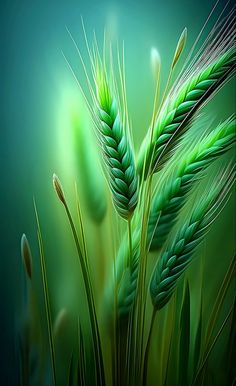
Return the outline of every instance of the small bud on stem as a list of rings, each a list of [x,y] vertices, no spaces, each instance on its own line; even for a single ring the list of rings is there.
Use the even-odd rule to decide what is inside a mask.
[[[58,197],[63,204],[64,205],[66,206],[66,202],[63,190],[61,183],[59,179],[54,172],[53,177],[53,185]]]
[[[178,61],[184,49],[187,38],[187,29],[185,26],[185,28],[181,34],[181,35],[177,44],[176,50],[174,56],[173,62],[172,65],[172,69],[174,68]]]
[[[32,277],[32,257],[30,247],[27,239],[25,234],[23,234],[21,240],[21,252],[22,258],[26,273],[30,280]]]

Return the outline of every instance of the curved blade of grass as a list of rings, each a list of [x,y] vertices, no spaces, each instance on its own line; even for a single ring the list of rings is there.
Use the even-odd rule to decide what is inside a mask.
[[[75,374],[73,366],[74,359],[74,355],[72,351],[71,357],[69,363],[68,375],[68,379],[67,386],[75,386]]]
[[[223,304],[225,297],[226,294],[235,272],[236,262],[236,256],[234,256],[229,266],[219,291],[211,313],[207,327],[206,338],[206,348],[209,344],[209,342],[212,336],[213,332],[217,319],[218,316]]]
[[[194,355],[193,359],[194,363],[193,362],[194,370],[195,372],[197,368],[200,360],[201,349],[202,333],[202,303],[201,305],[199,318],[198,325],[195,339],[194,348]]]
[[[202,258],[201,261],[201,267],[200,286],[201,290],[200,299],[200,310],[197,325],[195,337],[193,349],[193,357],[191,365],[191,373],[190,371],[191,377],[191,381],[192,383],[193,378],[197,371],[200,362],[201,356],[201,352],[203,329],[203,301],[202,297],[203,279],[203,275]]]
[[[205,354],[205,355],[198,371],[194,380],[191,386],[198,385],[198,379],[201,374],[202,370],[203,371],[209,357],[213,349],[225,327],[229,319],[233,312],[233,306],[232,306],[229,311],[220,328],[213,340],[209,348]]]
[[[231,323],[230,331],[229,335],[227,351],[228,355],[227,370],[228,368],[227,374],[228,380],[228,384],[233,384],[235,376],[235,371],[236,343],[236,328],[235,330],[236,322],[236,300],[235,298],[233,313]]]
[[[171,355],[174,345],[173,339],[174,337],[174,328],[176,320],[177,313],[176,310],[176,297],[174,297],[174,301],[172,304],[170,312],[171,312],[171,324],[170,339],[167,351],[166,357],[165,368],[164,375],[163,386],[168,386],[168,375],[170,371],[170,365]],[[166,315],[169,316],[169,315],[170,314]]]
[[[86,383],[86,356],[84,344],[84,338],[82,332],[81,324],[79,322],[79,355],[78,372],[78,376],[81,385],[85,385]]]

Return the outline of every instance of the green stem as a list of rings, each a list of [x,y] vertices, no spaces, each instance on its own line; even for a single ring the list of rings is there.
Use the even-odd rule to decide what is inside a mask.
[[[55,386],[57,385],[56,380],[56,373],[55,354],[55,350],[53,338],[51,313],[49,297],[47,279],[45,260],[44,254],[42,237],[40,229],[39,219],[35,201],[34,202],[34,206],[35,212],[38,231],[38,238],[40,254],[40,262],[42,278],[43,286],[44,299],[46,312],[47,324],[49,339],[50,352],[52,368],[53,385]]]
[[[148,361],[150,348],[152,333],[156,316],[156,309],[154,308],[153,310],[150,327],[147,342],[144,357],[143,368],[143,372],[142,376],[143,382],[142,380],[142,385],[145,386],[147,385],[147,379]]]
[[[114,309],[113,328],[113,332],[112,337],[113,335],[112,345],[114,356],[112,356],[113,378],[113,385],[115,386],[119,384],[118,380],[119,372],[119,350],[118,343],[119,338],[118,331],[118,322],[117,303],[117,289],[115,285],[114,298]],[[116,282],[116,271],[115,260],[114,262],[114,276]]]
[[[233,306],[232,306],[226,317],[223,322],[219,330],[209,348],[197,372],[193,382],[192,385],[193,386],[199,383],[197,383],[197,381],[199,376],[202,372],[213,349],[216,343],[224,328],[231,315],[233,311]]]
[[[133,311],[129,316],[128,324],[127,329],[125,329],[126,336],[127,338],[126,342],[125,363],[125,372],[128,384],[129,384],[130,374],[130,357],[131,353],[132,337],[132,329]],[[129,252],[129,256],[127,264],[128,264],[129,269],[131,269],[133,255],[132,236],[132,226],[131,228],[132,222],[132,216],[128,217],[128,232]]]
[[[207,328],[206,339],[206,348],[207,346],[208,348],[210,339],[211,339],[215,324],[224,299],[228,288],[231,282],[232,277],[235,270],[235,265],[236,263],[235,256],[234,256],[225,275],[224,279],[217,296],[216,299]]]
[[[130,364],[131,354],[132,342],[133,324],[133,311],[132,309],[129,315],[127,330],[127,343],[126,358],[127,380],[127,384],[130,384],[131,368]]]
[[[76,230],[68,206],[64,204],[66,211],[72,231],[76,246],[78,254],[83,277],[88,305],[91,325],[93,340],[95,360],[96,371],[99,378],[97,381],[99,385],[104,386],[105,384],[105,377],[101,345],[97,319],[96,316],[95,304],[92,289],[91,282],[89,276],[88,268],[87,264],[83,258],[83,257]]]
[[[139,347],[140,357],[140,362],[142,365],[143,354],[143,350],[144,330],[146,309],[147,295],[146,291],[145,290],[146,283],[147,263],[147,256],[148,252],[147,245],[147,232],[149,213],[150,209],[151,197],[151,190],[152,180],[153,176],[151,175],[148,181],[147,190],[147,206],[146,215],[144,219],[144,227],[145,231],[144,236],[141,242],[141,248],[143,252],[143,257],[141,267],[141,293],[140,300],[141,298],[140,305],[140,335],[139,333],[140,339]]]
[[[86,245],[85,238],[84,228],[83,226],[82,217],[79,200],[78,195],[77,187],[75,184],[75,191],[76,197],[77,209],[78,217],[80,228],[82,242],[84,257],[87,268],[88,268],[88,258]]]

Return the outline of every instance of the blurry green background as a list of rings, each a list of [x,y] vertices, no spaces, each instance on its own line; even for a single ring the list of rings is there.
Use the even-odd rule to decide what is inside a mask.
[[[115,45],[117,37],[120,42],[125,41],[125,55],[128,98],[136,148],[140,144],[150,121],[154,88],[150,62],[150,49],[154,46],[160,51],[163,69],[162,77],[165,81],[178,37],[185,26],[188,28],[188,49],[192,44],[214,4],[215,0],[179,0],[133,1],[129,0],[111,1],[21,1],[1,2],[1,109],[0,144],[1,185],[0,192],[0,224],[1,230],[0,271],[1,315],[0,322],[1,346],[0,350],[1,384],[13,384],[17,373],[14,340],[22,301],[23,275],[20,252],[20,240],[22,233],[26,233],[31,243],[34,258],[34,271],[38,271],[38,256],[36,244],[36,230],[33,206],[33,195],[37,201],[47,253],[49,276],[51,280],[51,288],[57,288],[60,296],[66,299],[70,296],[63,292],[63,274],[62,261],[74,252],[68,229],[64,227],[64,214],[59,206],[54,194],[51,182],[53,171],[59,175],[67,192],[72,197],[76,177],[70,143],[70,126],[68,119],[69,104],[75,102],[78,94],[78,88],[62,54],[62,50],[79,77],[84,75],[75,49],[66,29],[68,27],[84,53],[84,42],[80,17],[83,16],[87,32],[90,39],[95,28],[100,44],[102,40],[104,26]],[[222,269],[223,257],[227,254],[227,263],[234,247],[234,220],[232,215],[234,207],[233,199],[224,212],[221,223],[217,223],[216,233],[211,238],[213,253],[220,264],[215,266],[215,270]],[[235,103],[234,85],[231,81],[209,106],[212,116],[216,116],[216,122],[226,117],[233,112]],[[59,301],[55,300],[55,307],[60,307]],[[220,2],[219,8],[223,8],[224,2]]]

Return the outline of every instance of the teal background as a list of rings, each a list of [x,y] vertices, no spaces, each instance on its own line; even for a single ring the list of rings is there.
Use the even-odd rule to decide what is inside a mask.
[[[53,278],[52,289],[57,287],[61,277],[61,262],[64,254],[73,253],[66,232],[61,225],[64,218],[58,206],[52,187],[51,179],[53,172],[57,173],[63,181],[68,191],[72,192],[75,177],[67,144],[67,135],[70,128],[63,125],[68,105],[67,97],[73,99],[77,94],[77,86],[61,52],[63,51],[78,75],[83,73],[78,56],[66,30],[66,25],[85,53],[80,16],[83,16],[88,36],[91,37],[94,27],[100,43],[105,25],[114,42],[124,40],[128,96],[136,147],[138,147],[150,121],[151,115],[154,85],[150,66],[150,49],[154,46],[158,48],[162,59],[164,83],[178,38],[184,27],[188,27],[188,39],[187,48],[191,46],[215,2],[190,0],[140,1],[119,1],[15,1],[1,2],[1,109],[0,154],[1,175],[0,184],[0,223],[1,245],[0,249],[1,337],[1,385],[13,384],[17,376],[17,367],[14,349],[14,341],[20,307],[22,303],[23,276],[20,252],[20,238],[24,231],[30,240],[35,258],[35,271],[39,270],[36,243],[36,230],[33,206],[33,195],[37,200],[47,251],[55,257],[48,261],[49,276]],[[224,254],[224,242],[229,257],[233,249],[234,239],[233,199],[224,213],[222,223],[217,223],[219,241],[216,248],[214,236],[211,241],[216,254]],[[232,81],[214,100],[208,109],[217,121],[224,118],[233,112],[235,101],[234,85]],[[219,3],[223,8],[224,2]]]

